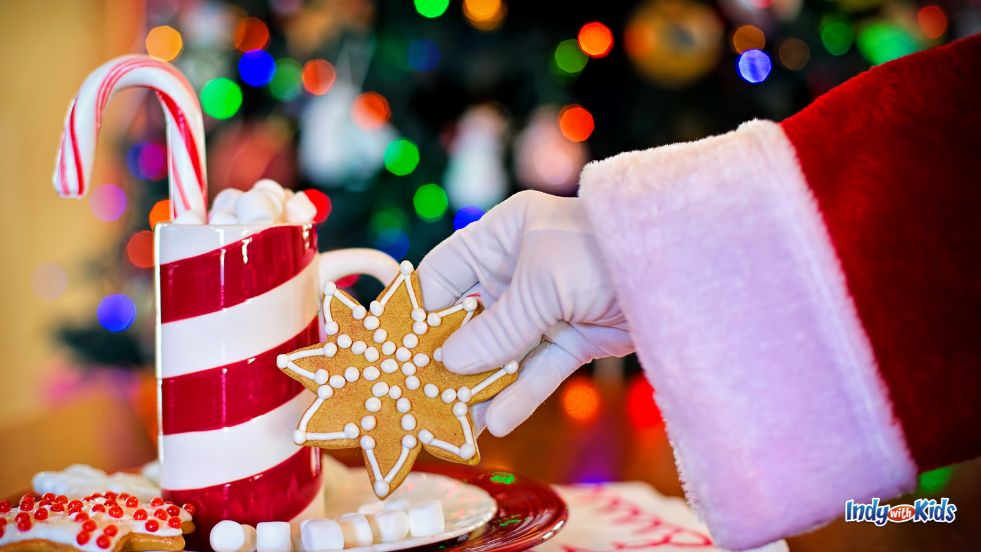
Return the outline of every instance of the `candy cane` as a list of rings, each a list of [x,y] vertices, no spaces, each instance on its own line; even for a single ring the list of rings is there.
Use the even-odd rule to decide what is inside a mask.
[[[63,197],[81,198],[88,191],[97,140],[104,112],[115,91],[135,87],[149,88],[156,93],[165,114],[168,147],[169,187],[171,202],[171,215],[175,222],[202,223],[207,221],[207,191],[203,120],[196,94],[184,76],[173,65],[146,56],[132,55],[117,58],[101,66],[86,79],[69,108],[59,149],[53,180],[56,191]]]

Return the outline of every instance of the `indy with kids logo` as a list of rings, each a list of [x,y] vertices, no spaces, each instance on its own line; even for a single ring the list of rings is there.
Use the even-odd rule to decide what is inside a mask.
[[[893,506],[888,504],[880,504],[880,498],[873,498],[870,503],[860,503],[849,499],[845,504],[845,522],[870,522],[878,526],[884,526],[888,522],[901,523],[909,521],[920,522],[936,522],[951,523],[955,520],[957,508],[946,496],[938,500],[931,498],[916,499],[913,504],[902,504]]]

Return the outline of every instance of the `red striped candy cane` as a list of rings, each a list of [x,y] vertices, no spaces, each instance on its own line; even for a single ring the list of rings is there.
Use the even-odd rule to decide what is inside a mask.
[[[117,58],[104,64],[89,75],[71,104],[66,116],[65,129],[60,143],[53,180],[56,191],[63,197],[81,198],[85,195],[89,187],[96,145],[103,114],[115,91],[134,87],[149,88],[155,92],[164,111],[167,131],[171,215],[175,222],[202,223],[207,221],[207,187],[203,120],[199,103],[192,87],[180,72],[170,64],[146,56],[131,55]]]

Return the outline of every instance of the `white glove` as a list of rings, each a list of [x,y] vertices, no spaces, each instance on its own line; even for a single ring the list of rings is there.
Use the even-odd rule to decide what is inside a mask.
[[[487,428],[496,436],[506,435],[526,419],[578,367],[596,358],[626,355],[633,351],[633,344],[581,200],[528,191],[514,195],[433,249],[419,265],[418,272],[427,310],[445,309],[478,285],[486,311],[452,335],[443,346],[443,361],[449,370],[465,375],[490,370],[512,360],[524,358],[518,380],[495,397],[487,407],[474,410],[477,423],[483,410]]]

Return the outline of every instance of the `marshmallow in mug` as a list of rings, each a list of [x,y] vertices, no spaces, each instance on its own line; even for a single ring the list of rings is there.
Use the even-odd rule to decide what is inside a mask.
[[[214,225],[293,223],[302,224],[314,222],[317,218],[317,208],[307,192],[295,192],[284,188],[272,179],[262,179],[255,183],[252,189],[245,192],[230,187],[218,193],[213,200],[208,223]]]

